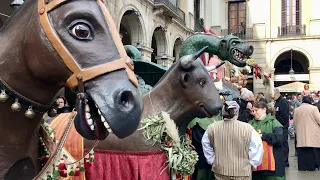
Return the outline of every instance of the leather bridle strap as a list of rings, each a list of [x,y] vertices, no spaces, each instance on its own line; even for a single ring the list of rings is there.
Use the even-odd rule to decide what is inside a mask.
[[[41,25],[47,37],[63,61],[64,63],[73,74],[68,78],[67,82],[67,86],[73,89],[78,85],[76,77],[80,74],[83,78],[83,82],[85,82],[101,75],[121,69],[125,69],[126,72],[131,82],[138,88],[138,82],[134,73],[130,58],[127,55],[124,48],[119,35],[117,31],[114,23],[107,9],[101,0],[97,0],[98,5],[99,5],[107,23],[112,39],[114,42],[119,53],[120,57],[119,59],[99,65],[90,68],[82,69],[64,45],[58,36],[55,30],[52,26],[49,20],[48,13],[63,4],[71,0],[53,0],[46,5],[45,0],[38,0],[38,11]]]

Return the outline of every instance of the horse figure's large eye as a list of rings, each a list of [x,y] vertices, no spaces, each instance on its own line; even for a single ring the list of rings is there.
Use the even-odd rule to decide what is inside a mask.
[[[233,42],[232,45],[235,46],[236,44],[237,43]]]
[[[70,26],[69,31],[71,35],[80,40],[92,40],[93,38],[93,34],[91,29],[92,29],[90,25],[85,22],[79,21],[81,22],[72,23],[74,24]]]

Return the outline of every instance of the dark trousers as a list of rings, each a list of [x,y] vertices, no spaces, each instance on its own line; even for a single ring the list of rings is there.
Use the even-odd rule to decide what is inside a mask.
[[[283,133],[283,139],[284,137],[283,141],[283,145],[282,148],[284,155],[284,159],[286,167],[287,166],[289,166],[288,155],[289,155],[289,151],[288,136],[288,128],[284,128]]]

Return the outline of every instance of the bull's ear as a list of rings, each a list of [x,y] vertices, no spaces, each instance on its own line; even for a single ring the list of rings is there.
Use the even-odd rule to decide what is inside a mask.
[[[183,73],[181,73],[180,80],[179,78],[180,83],[183,88],[187,88],[187,86],[190,80],[191,75],[189,74],[191,73],[185,72]]]

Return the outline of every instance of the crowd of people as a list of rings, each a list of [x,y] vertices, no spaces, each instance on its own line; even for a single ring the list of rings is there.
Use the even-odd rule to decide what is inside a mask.
[[[240,98],[233,101],[225,101],[222,113],[222,117],[220,121],[215,120],[212,124],[202,128],[202,133],[198,133],[192,143],[197,144],[196,151],[202,151],[199,155],[199,161],[192,179],[197,180],[205,179],[244,180],[248,179],[259,180],[286,180],[285,168],[290,166],[288,158],[289,152],[289,146],[288,142],[289,136],[295,137],[298,168],[299,171],[314,171],[320,169],[320,111],[319,92],[313,92],[308,89],[308,84],[301,93],[295,94],[288,96],[282,96],[278,89],[274,90],[273,98],[267,99],[261,91],[255,96],[252,91],[245,88],[241,88]],[[201,128],[196,124],[194,128]]]

